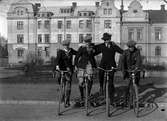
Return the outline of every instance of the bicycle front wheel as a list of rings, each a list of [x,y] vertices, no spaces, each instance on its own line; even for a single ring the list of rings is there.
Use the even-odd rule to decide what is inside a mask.
[[[107,80],[106,85],[106,111],[108,118],[110,115],[110,101],[109,96],[108,87],[109,85]]]
[[[89,97],[88,92],[88,82],[87,81],[89,80],[85,79],[85,103],[86,113],[87,117],[89,115],[88,108],[88,95]]]
[[[133,87],[133,107],[135,115],[138,117],[139,111],[139,101],[138,92],[138,88],[136,84],[134,84]]]

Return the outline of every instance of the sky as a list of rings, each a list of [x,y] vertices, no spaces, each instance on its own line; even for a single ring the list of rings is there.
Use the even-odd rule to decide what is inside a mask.
[[[42,6],[46,6],[44,7],[51,6],[66,6],[66,5],[68,6],[72,4],[72,2],[77,2],[77,5],[80,6],[91,5],[95,5],[95,3],[96,1],[100,2],[101,0],[60,0],[62,1],[58,0],[28,0],[33,3],[38,2],[42,2]],[[19,1],[17,0],[1,0],[0,3],[0,35],[6,37],[7,39],[7,21],[6,16],[7,16],[6,14],[9,8],[11,3]],[[143,7],[143,9],[160,9],[160,5],[162,4],[166,4],[167,7],[167,3],[164,2],[164,0],[137,0],[140,1]],[[127,9],[129,4],[134,0],[123,0],[124,2],[125,9]],[[117,8],[120,8],[120,4],[121,0],[115,0],[115,4]]]

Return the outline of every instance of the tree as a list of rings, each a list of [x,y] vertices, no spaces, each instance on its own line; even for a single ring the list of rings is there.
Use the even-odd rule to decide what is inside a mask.
[[[8,55],[7,42],[7,38],[6,40],[3,36],[0,36],[0,56],[1,58],[9,56]]]

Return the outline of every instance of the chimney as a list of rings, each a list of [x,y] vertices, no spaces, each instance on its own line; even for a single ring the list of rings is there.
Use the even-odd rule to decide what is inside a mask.
[[[164,11],[165,11],[165,5],[163,3],[161,6],[161,10]]]
[[[76,2],[72,2],[72,6],[74,9],[77,5],[77,3]]]
[[[99,2],[95,2],[95,6],[98,7],[99,7]]]

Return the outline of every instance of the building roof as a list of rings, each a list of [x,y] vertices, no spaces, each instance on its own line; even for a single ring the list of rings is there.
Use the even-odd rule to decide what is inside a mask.
[[[167,11],[165,10],[150,10],[149,13],[149,18],[151,23],[167,23]]]

